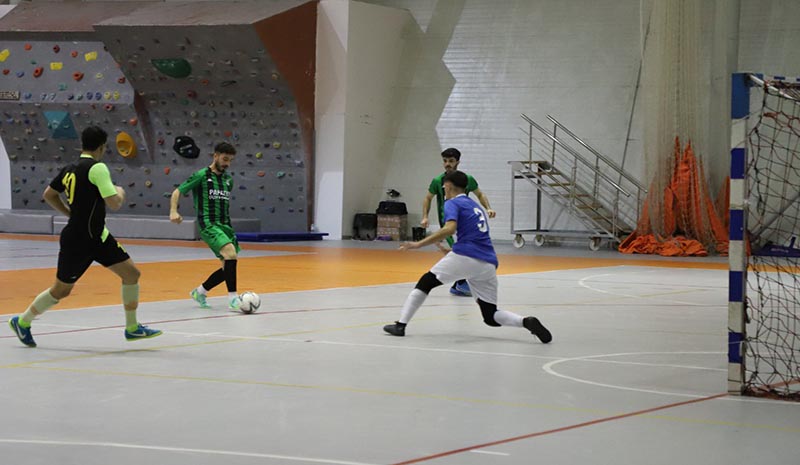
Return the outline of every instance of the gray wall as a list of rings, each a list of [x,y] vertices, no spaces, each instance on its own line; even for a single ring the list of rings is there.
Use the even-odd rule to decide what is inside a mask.
[[[597,149],[624,166],[626,170],[646,183],[642,155],[642,112],[658,110],[643,108],[640,94],[628,134],[643,37],[651,2],[635,0],[519,0],[498,2],[490,0],[372,0],[367,3],[408,9],[419,25],[418,33],[412,28],[404,39],[416,56],[401,68],[409,86],[397,89],[402,113],[384,162],[390,165],[383,187],[401,190],[412,214],[410,222],[419,222],[422,198],[430,178],[442,171],[438,153],[447,146],[457,146],[463,153],[462,169],[475,176],[498,212],[491,229],[495,239],[510,239],[510,173],[506,161],[523,158],[519,114],[524,112],[539,121],[551,113]],[[771,74],[800,75],[800,53],[796,46],[800,39],[798,1],[741,0],[741,12],[736,7],[739,2],[709,1],[703,8],[709,12],[707,36],[714,38],[707,53],[715,62],[709,87],[712,111],[724,124],[709,126],[709,139],[716,148],[707,155],[707,173],[714,193],[727,173],[728,70],[755,70]],[[730,59],[720,59],[719,54],[738,48],[738,52]],[[377,190],[369,196],[374,205],[382,198]],[[531,200],[523,197],[516,200],[524,205]]]

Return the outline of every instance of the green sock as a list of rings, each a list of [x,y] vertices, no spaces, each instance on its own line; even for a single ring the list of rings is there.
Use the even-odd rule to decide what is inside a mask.
[[[135,331],[138,327],[137,315],[135,310],[131,311],[125,310],[126,326],[127,331]]]
[[[37,316],[42,314],[59,302],[59,300],[52,297],[48,288],[37,296],[25,312],[20,315],[19,320],[19,325],[24,328],[30,328],[33,320]]]
[[[135,331],[138,327],[137,315],[136,308],[138,307],[139,285],[135,284],[127,285],[123,284],[121,289],[122,293],[122,298],[123,304],[126,308],[125,309],[126,329],[129,331]],[[129,309],[130,306],[134,308]]]

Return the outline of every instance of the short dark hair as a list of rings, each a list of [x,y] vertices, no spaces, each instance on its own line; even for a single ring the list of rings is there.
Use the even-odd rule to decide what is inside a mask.
[[[465,190],[468,184],[468,177],[465,173],[458,170],[455,170],[446,174],[443,179],[442,183],[448,182],[452,183],[454,187]]]
[[[455,148],[446,148],[441,154],[442,158],[454,158],[458,161],[460,161],[461,154],[459,150]]]
[[[214,153],[226,154],[231,155],[236,155],[236,149],[229,143],[225,142],[217,143],[214,149]]]
[[[89,126],[82,131],[81,139],[82,145],[82,150],[87,151],[94,151],[107,142],[108,135],[105,130],[97,126]]]

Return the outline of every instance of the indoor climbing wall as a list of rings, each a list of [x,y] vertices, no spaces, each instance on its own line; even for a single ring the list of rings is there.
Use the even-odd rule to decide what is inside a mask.
[[[235,146],[238,154],[230,170],[235,184],[230,215],[235,218],[258,218],[263,231],[308,231],[309,222],[309,182],[312,176],[313,104],[313,45],[300,54],[294,44],[271,46],[269,33],[284,35],[280,27],[297,28],[296,22],[311,22],[307,30],[315,31],[316,8],[296,8],[303,14],[287,13],[290,20],[268,17],[259,23],[207,25],[164,26],[109,20],[93,26],[96,41],[0,41],[0,109],[3,113],[0,131],[11,161],[13,208],[48,209],[40,194],[61,166],[80,155],[80,131],[89,125],[98,124],[109,133],[109,149],[105,158],[115,183],[124,187],[129,197],[120,213],[167,217],[171,191],[195,171],[210,164],[214,145],[225,140]],[[306,93],[300,111],[296,102],[298,76],[304,79]],[[310,71],[294,66],[296,56],[311,62]],[[181,213],[192,216],[191,201],[181,201]],[[158,19],[158,8],[177,9],[175,5],[149,5]]]
[[[59,43],[39,41],[0,42],[0,113],[0,133],[10,160],[12,189],[12,208],[42,209],[48,208],[40,197],[45,186],[66,162],[80,155],[80,132],[83,127],[95,124],[103,127],[110,133],[125,130],[140,139],[137,126],[129,124],[137,121],[133,104],[135,93],[101,42],[73,42]],[[107,158],[115,178],[121,179],[126,166],[116,154],[109,151]]]

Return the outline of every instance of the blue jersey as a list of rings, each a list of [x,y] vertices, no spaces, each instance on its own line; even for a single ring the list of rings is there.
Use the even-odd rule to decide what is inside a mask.
[[[447,200],[444,207],[444,222],[457,221],[456,240],[452,248],[454,253],[491,263],[497,268],[498,262],[490,237],[486,213],[476,202],[464,194],[460,194],[454,198]]]

